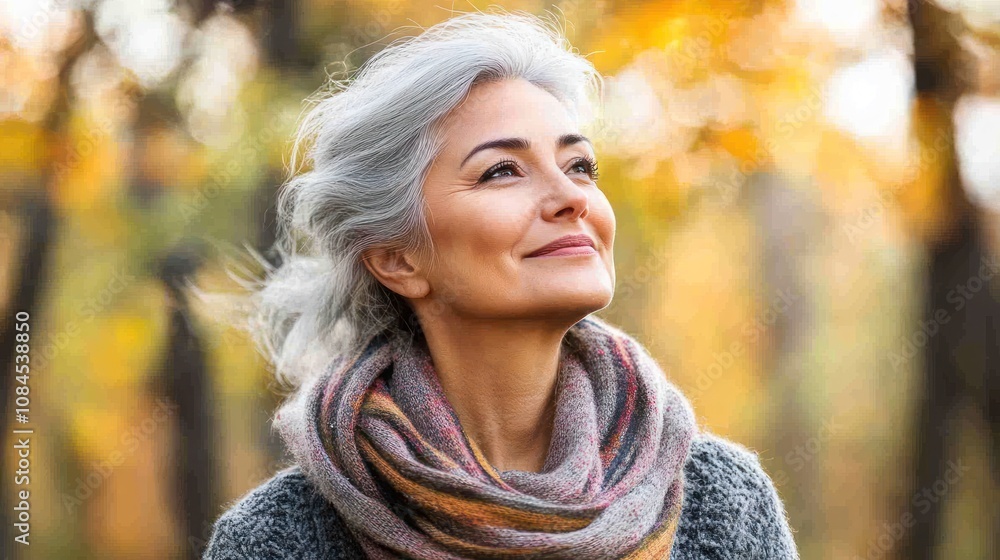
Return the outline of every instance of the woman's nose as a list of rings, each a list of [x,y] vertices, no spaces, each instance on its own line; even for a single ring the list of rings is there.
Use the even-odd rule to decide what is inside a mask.
[[[547,219],[578,219],[584,217],[589,211],[589,197],[584,187],[573,180],[557,167],[553,166],[552,170],[548,171],[544,180],[549,187],[546,191],[546,198],[543,211]]]

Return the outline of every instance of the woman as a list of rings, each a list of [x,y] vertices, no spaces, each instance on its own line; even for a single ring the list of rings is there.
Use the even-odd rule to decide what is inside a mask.
[[[638,341],[593,315],[611,302],[615,284],[613,257],[615,214],[599,187],[595,148],[579,131],[580,112],[602,84],[596,70],[567,44],[556,26],[524,14],[476,13],[460,15],[378,53],[354,79],[312,108],[298,138],[311,140],[308,171],[296,174],[279,195],[283,263],[254,295],[263,327],[257,331],[278,370],[301,386],[278,412],[274,422],[297,462],[245,496],[217,521],[205,558],[560,558],[782,559],[799,558],[781,501],[752,451],[697,429],[692,408]],[[309,364],[323,364],[319,374],[308,376]],[[293,238],[309,244],[298,251]]]

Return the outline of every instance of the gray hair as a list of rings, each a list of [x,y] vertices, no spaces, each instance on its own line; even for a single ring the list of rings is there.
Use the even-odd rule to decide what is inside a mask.
[[[252,310],[250,329],[259,348],[273,365],[279,380],[297,385],[340,353],[352,351],[372,336],[384,331],[409,335],[420,327],[404,299],[384,287],[365,267],[361,257],[369,248],[434,250],[425,222],[422,192],[423,179],[441,145],[439,126],[444,117],[465,99],[473,85],[520,77],[556,96],[578,120],[582,109],[602,95],[603,79],[590,62],[570,46],[557,22],[527,13],[502,11],[462,13],[427,29],[417,36],[396,40],[368,60],[351,80],[330,79],[330,86],[307,111],[294,138],[290,179],[282,186],[277,199],[278,237],[274,247],[281,259],[279,266],[271,266],[248,299]]]

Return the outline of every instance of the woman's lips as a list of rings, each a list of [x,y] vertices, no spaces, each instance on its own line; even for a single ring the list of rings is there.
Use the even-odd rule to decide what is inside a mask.
[[[563,256],[585,255],[596,254],[596,250],[592,247],[588,246],[574,246],[570,247],[565,247],[549,252],[529,258],[539,258]]]

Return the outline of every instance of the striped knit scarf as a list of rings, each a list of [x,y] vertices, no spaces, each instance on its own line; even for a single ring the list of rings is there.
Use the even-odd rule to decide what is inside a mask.
[[[637,340],[591,315],[574,325],[566,334],[560,356],[554,430],[543,472],[497,471],[463,430],[438,380],[424,340],[408,346],[395,345],[385,334],[374,337],[356,354],[334,360],[324,374],[304,387],[277,412],[275,424],[304,473],[333,505],[369,557],[434,559],[524,557],[590,559],[631,558],[668,559],[679,520],[683,495],[683,468],[696,427],[690,405]]]

